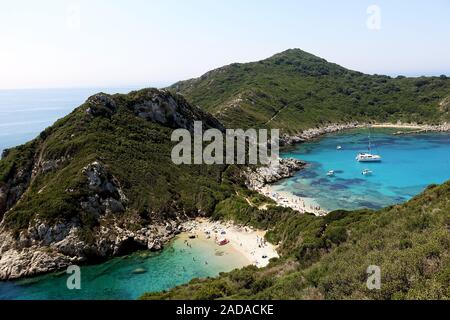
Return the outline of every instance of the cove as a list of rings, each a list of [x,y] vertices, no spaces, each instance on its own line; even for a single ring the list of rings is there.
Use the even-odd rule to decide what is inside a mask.
[[[163,291],[188,282],[193,279],[217,276],[221,272],[227,272],[251,264],[248,260],[230,247],[219,247],[212,242],[199,239],[190,240],[186,235],[181,235],[168,245],[163,251],[158,253],[144,252],[139,252],[132,255],[116,258],[101,264],[81,267],[81,290],[68,290],[66,284],[68,276],[64,271],[47,275],[14,281],[0,282],[0,300],[130,300],[139,298],[143,293]],[[186,245],[185,241],[189,242],[190,246]]]
[[[308,162],[307,168],[298,173],[294,177],[281,181],[275,185],[278,190],[291,192],[300,197],[314,198],[316,203],[328,211],[342,209],[351,210],[363,208],[378,209],[391,205],[405,202],[420,193],[431,184],[440,184],[450,179],[450,133],[425,133],[394,135],[400,129],[371,129],[372,142],[376,147],[375,151],[383,157],[382,163],[358,163],[355,158],[360,151],[367,151],[368,141],[368,129],[351,130],[325,136],[316,140],[301,144],[288,151],[280,153],[282,157],[299,159]],[[366,169],[372,170],[373,174],[366,176],[361,173]],[[327,176],[329,170],[335,170],[335,176],[331,177]],[[338,146],[343,148],[337,151]]]

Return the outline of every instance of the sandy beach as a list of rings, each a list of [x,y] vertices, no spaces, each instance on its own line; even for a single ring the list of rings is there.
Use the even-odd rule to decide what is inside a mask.
[[[222,222],[212,221],[205,219],[196,219],[196,220],[185,223],[184,228],[190,235],[216,243],[225,239],[229,241],[229,243],[221,246],[218,243],[217,246],[225,250],[228,246],[240,253],[248,259],[249,265],[252,264],[260,268],[267,266],[271,258],[278,258],[279,256],[275,246],[265,241],[264,237],[266,232],[261,230],[256,230],[250,227],[247,227],[236,225],[230,222]]]
[[[376,123],[378,124],[374,124],[370,125],[370,127],[375,128],[389,128],[408,129],[412,129],[417,130],[421,129],[425,129],[429,126],[414,124],[404,124],[384,123]]]
[[[270,198],[276,202],[279,206],[288,207],[301,213],[312,213],[318,216],[325,216],[328,212],[322,208],[320,206],[313,198],[300,197],[293,194],[289,192],[280,190],[276,186],[272,185],[266,185],[261,188],[257,188],[255,191],[259,192],[265,196]]]

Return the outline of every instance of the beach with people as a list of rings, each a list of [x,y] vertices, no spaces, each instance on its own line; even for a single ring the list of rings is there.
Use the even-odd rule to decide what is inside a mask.
[[[238,252],[248,260],[248,265],[252,264],[260,268],[267,266],[271,258],[278,258],[279,256],[274,245],[265,240],[265,235],[266,231],[258,230],[248,226],[237,225],[231,222],[225,222],[213,221],[201,218],[185,223],[183,226],[186,232],[185,239],[187,246],[192,245],[190,240],[196,239],[213,243],[224,253],[230,252]]]
[[[309,198],[297,196],[290,192],[282,190],[280,186],[272,185],[267,185],[254,189],[259,193],[275,201],[279,206],[288,207],[292,209],[301,213],[312,213],[318,216],[322,216],[327,215],[328,211],[321,207],[313,198]]]

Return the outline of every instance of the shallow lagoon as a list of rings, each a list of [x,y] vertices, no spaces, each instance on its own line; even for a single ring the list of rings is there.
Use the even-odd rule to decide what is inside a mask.
[[[81,290],[68,290],[66,284],[69,275],[64,272],[57,273],[16,281],[0,283],[0,300],[24,299],[29,300],[127,300],[136,299],[146,292],[153,292],[165,290],[184,284],[195,278],[215,277],[221,272],[227,272],[236,268],[240,268],[251,263],[245,257],[229,246],[219,247],[212,241],[207,241],[200,239],[191,240],[185,235],[178,237],[160,253],[141,252],[131,255],[114,259],[98,265],[86,266],[81,268]],[[189,242],[190,246],[186,246],[185,239]]]
[[[284,191],[289,191],[299,196],[314,198],[321,207],[328,210],[368,208],[377,209],[390,205],[405,202],[421,192],[430,184],[440,184],[450,179],[450,134],[440,133],[433,133],[394,135],[399,129],[372,129],[372,142],[376,147],[374,151],[379,152],[383,158],[382,163],[360,163],[355,160],[356,155],[362,151],[366,151],[368,146],[368,130],[358,129],[325,136],[319,139],[306,143],[298,145],[292,150],[282,153],[282,157],[290,157],[307,161],[308,167],[291,178],[278,183],[279,188]],[[374,173],[369,176],[361,175],[364,169],[370,169]],[[333,177],[327,176],[328,170],[335,170],[337,174]],[[337,150],[337,146],[342,146],[342,150]]]

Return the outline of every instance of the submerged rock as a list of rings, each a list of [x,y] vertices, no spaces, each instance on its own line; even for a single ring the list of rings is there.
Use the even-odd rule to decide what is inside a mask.
[[[133,270],[132,274],[138,275],[139,274],[143,274],[147,273],[147,270],[143,268],[138,268],[134,270]]]

